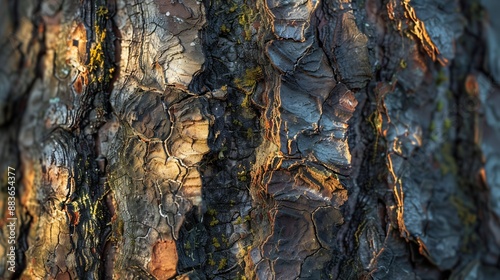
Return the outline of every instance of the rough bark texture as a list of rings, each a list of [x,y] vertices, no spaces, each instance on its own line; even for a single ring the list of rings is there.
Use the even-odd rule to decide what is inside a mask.
[[[72,1],[56,0],[2,0],[0,14],[0,93],[1,193],[0,275],[5,279],[473,279],[496,279],[500,273],[500,101],[500,21],[494,13],[500,8],[495,0],[257,0],[155,0],[151,1],[99,0]],[[9,235],[7,203],[8,167],[16,168],[16,272],[8,270]]]

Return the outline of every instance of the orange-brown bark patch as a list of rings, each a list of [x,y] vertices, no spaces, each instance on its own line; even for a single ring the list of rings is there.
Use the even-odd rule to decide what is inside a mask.
[[[172,277],[176,275],[176,269],[178,258],[175,242],[171,240],[157,242],[153,247],[153,251],[151,261],[149,265],[150,270],[152,275],[153,275],[158,279],[167,279]]]

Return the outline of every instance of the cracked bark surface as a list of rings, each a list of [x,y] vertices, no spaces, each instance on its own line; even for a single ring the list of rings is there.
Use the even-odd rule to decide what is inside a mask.
[[[453,279],[494,279],[500,272],[500,118],[495,107],[500,106],[499,20],[493,17],[497,2],[486,0],[362,0],[158,1],[93,0],[76,2],[59,0],[16,1],[3,0],[0,15],[0,128],[2,173],[9,165],[17,169],[16,273],[0,265],[2,279]],[[7,189],[2,187],[0,203],[0,260],[6,264],[7,240]],[[8,185],[3,174],[0,183]]]

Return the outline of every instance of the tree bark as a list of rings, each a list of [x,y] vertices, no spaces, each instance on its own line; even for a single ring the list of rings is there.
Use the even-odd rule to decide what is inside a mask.
[[[99,0],[69,1],[57,0],[17,1],[3,0],[0,15],[0,108],[1,175],[0,210],[1,221],[0,254],[2,279],[453,279],[493,279],[500,274],[500,117],[496,109],[500,104],[500,21],[494,17],[496,1],[480,0],[291,0],[217,0],[149,1]]]

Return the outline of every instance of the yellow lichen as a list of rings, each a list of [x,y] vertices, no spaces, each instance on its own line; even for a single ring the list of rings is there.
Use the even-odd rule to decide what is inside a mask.
[[[108,71],[109,77],[110,80],[113,76],[113,72],[114,74],[115,69],[116,68],[112,67],[111,68],[110,67]]]
[[[401,59],[400,64],[400,66],[402,69],[406,69],[407,67],[407,62],[403,59]]]
[[[225,24],[222,24],[221,28],[220,26],[220,29],[222,33],[229,33],[230,31],[230,30]]]
[[[237,177],[238,181],[245,182],[247,181],[247,172],[246,168],[242,165],[240,165],[237,167],[241,170],[237,172]]]
[[[237,119],[234,119],[232,123],[235,125],[240,126],[242,126],[243,125],[241,121]]]
[[[106,59],[104,51],[105,47],[105,42],[107,34],[104,22],[109,19],[109,11],[105,6],[101,6],[96,9],[96,19],[94,23],[94,28],[95,40],[93,43],[89,52],[89,62],[87,66],[88,71],[91,73],[92,83],[97,81],[100,83],[109,82],[112,78],[116,68],[112,67],[108,69],[105,68],[110,66],[105,64]]]
[[[245,74],[241,77],[234,80],[234,82],[237,88],[244,92],[246,96],[244,98],[241,104],[241,107],[248,108],[250,103],[250,96],[253,92],[257,83],[263,79],[264,75],[262,68],[260,66],[256,66],[256,67],[245,70]]]
[[[251,249],[251,245],[247,246],[243,246],[240,242],[239,247],[238,252],[236,256],[238,257],[236,258],[240,258],[240,259],[245,257],[250,250]]]
[[[211,266],[215,266],[216,262],[215,261],[212,257],[212,255],[210,252],[209,255],[208,264]]]
[[[106,36],[106,30],[99,27],[96,22],[95,29],[96,41],[93,45],[90,50],[90,60],[88,66],[89,71],[93,74],[92,80],[95,81],[96,79],[102,82],[104,77],[98,73],[104,71],[105,65],[105,58],[104,53],[103,46]]]
[[[214,216],[210,222],[210,226],[214,226],[218,224],[219,224],[219,220],[217,220]]]
[[[240,78],[236,78],[234,81],[236,87],[242,90],[246,93],[249,94],[252,92],[247,90],[249,88],[253,89],[257,83],[258,82],[263,79],[264,76],[262,68],[260,66],[256,66],[256,67],[248,69],[245,70],[245,72],[244,76]]]
[[[238,218],[234,221],[234,225],[239,225],[243,223],[244,222],[242,218],[240,217],[242,216],[238,216]]]
[[[227,237],[223,234],[222,234],[221,238],[221,242],[226,246],[230,245],[229,244],[229,241]]]
[[[247,181],[246,171],[244,170],[239,172],[238,173],[238,181],[245,182]]]
[[[244,4],[241,8],[241,12],[238,17],[238,22],[244,29],[244,38],[246,41],[250,41],[252,37],[252,28],[251,24],[255,21],[257,16],[254,12],[249,6],[245,5]]]
[[[219,263],[218,265],[218,269],[220,270],[224,268],[225,266],[226,268],[227,262],[227,258],[222,258]]]
[[[101,17],[102,18],[108,19],[109,17],[109,13],[108,9],[104,6],[100,6],[96,11],[97,16]]]
[[[221,245],[220,244],[217,238],[215,237],[214,236],[212,240],[212,244],[216,249],[220,248]]]
[[[207,210],[207,214],[211,216],[212,218],[209,224],[210,226],[214,226],[218,224],[219,224],[219,220],[216,218],[217,212],[215,209],[210,208]]]
[[[232,3],[234,4],[230,7],[228,11],[231,13],[236,11],[238,7],[238,4],[236,3]]]
[[[209,215],[213,216],[217,215],[217,211],[215,209],[211,208],[209,208],[207,212]]]
[[[246,132],[247,136],[246,134],[248,140],[254,139],[253,138],[254,136],[253,129],[249,127],[247,130],[247,134]]]

